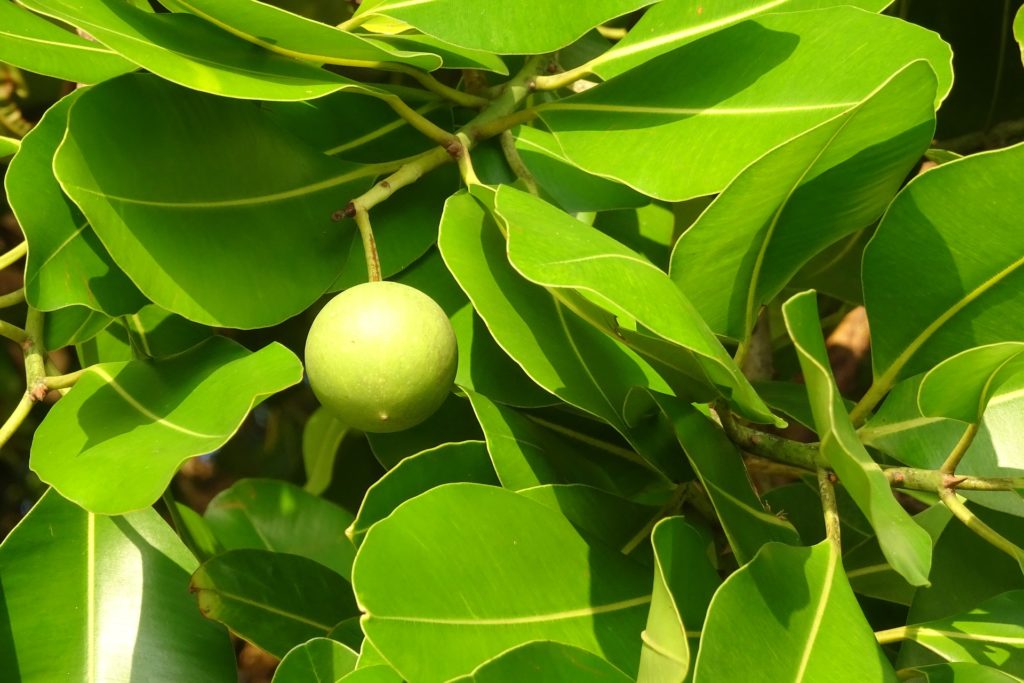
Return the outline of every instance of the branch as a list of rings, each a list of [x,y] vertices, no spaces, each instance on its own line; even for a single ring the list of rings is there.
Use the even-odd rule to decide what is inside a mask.
[[[514,173],[523,183],[530,194],[539,195],[539,188],[536,179],[523,161],[515,145],[515,138],[510,130],[505,130],[500,135],[500,145],[507,162]]]
[[[825,521],[826,537],[835,544],[836,549],[839,553],[841,546],[841,526],[834,486],[834,474],[823,468],[819,468],[817,472],[818,478],[819,494],[821,499]]]

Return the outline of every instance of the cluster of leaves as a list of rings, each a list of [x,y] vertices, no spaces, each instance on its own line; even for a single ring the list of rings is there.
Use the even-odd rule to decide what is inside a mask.
[[[237,675],[227,630],[283,659],[274,681],[578,681],[905,680],[1012,681],[1024,678],[1024,454],[1020,449],[1024,394],[1024,144],[961,158],[930,147],[938,108],[952,88],[951,48],[935,33],[882,13],[887,1],[588,0],[569,10],[549,0],[364,0],[353,16],[320,21],[252,0],[69,0],[0,0],[0,61],[81,86],[54,103],[24,139],[0,138],[7,197],[27,241],[0,260],[10,267],[24,254],[25,327],[2,322],[0,332],[24,347],[27,392],[0,434],[5,441],[49,389],[63,392],[32,436],[31,467],[50,488],[0,547],[0,667],[4,680],[233,681]],[[456,389],[438,414],[409,432],[367,437],[385,472],[347,508],[320,495],[346,472],[343,424],[318,410],[304,432],[305,488],[272,479],[243,479],[217,496],[202,515],[172,499],[167,488],[183,461],[222,449],[261,401],[302,382],[301,360],[281,342],[247,349],[233,331],[272,328],[369,274],[352,212],[370,212],[382,274],[428,292],[449,314],[461,347]],[[864,303],[872,327],[872,386],[851,411],[830,370],[819,306],[832,316]],[[744,449],[793,475],[764,494],[752,487]],[[804,383],[752,381],[751,362],[771,355]],[[45,354],[72,345],[84,370],[59,376]],[[761,430],[803,423],[820,442],[800,445]],[[924,153],[941,164],[906,183]],[[163,495],[173,527],[152,507]]]

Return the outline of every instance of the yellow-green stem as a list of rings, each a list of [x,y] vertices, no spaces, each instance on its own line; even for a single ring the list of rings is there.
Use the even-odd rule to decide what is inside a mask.
[[[978,432],[979,428],[978,423],[972,423],[967,428],[957,443],[944,462],[939,471],[945,474],[954,474],[957,467],[968,450]]]
[[[938,488],[938,495],[943,504],[970,530],[987,542],[1015,559],[1024,569],[1024,550],[989,526],[972,512],[959,498],[955,490],[948,488]]]
[[[356,207],[354,218],[360,234],[364,251],[368,274],[368,280],[371,282],[378,282],[382,280],[382,276],[380,263],[374,236],[369,218],[368,211],[364,208]]]
[[[823,468],[819,468],[817,473],[820,499],[822,503],[826,533],[826,537],[834,543],[837,553],[841,547],[841,528],[837,502],[831,472]]]
[[[27,252],[27,241],[23,241],[0,256],[0,270],[7,268],[24,256]]]
[[[19,289],[14,291],[0,296],[0,308],[5,308],[15,306],[26,301],[24,288]]]

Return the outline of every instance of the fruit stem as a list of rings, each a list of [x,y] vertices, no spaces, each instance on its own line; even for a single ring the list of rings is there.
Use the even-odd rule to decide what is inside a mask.
[[[380,261],[367,209],[353,204],[355,221],[362,240],[369,281],[378,282],[382,280]]]

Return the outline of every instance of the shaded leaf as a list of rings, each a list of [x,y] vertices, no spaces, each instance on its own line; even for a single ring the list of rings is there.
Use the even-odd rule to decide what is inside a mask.
[[[901,674],[905,671],[908,675],[904,680],[914,683],[975,683],[1019,683],[1020,679],[993,668],[971,663],[956,662],[935,665],[915,667],[911,669],[903,669]]]
[[[353,238],[353,225],[332,223],[331,215],[345,196],[354,196],[371,181],[374,170],[326,158],[275,126],[252,104],[187,91],[148,75],[128,75],[93,87],[76,101],[65,137],[54,163],[62,187],[78,203],[110,254],[148,297],[165,309],[211,326],[249,328],[273,325],[305,309],[330,287],[340,272],[342,255]],[[135,156],[140,147],[148,150],[147,174],[139,174]],[[154,185],[153,175],[166,179]],[[121,123],[111,129],[111,119]]]
[[[922,413],[930,417],[948,417],[970,423],[979,423],[989,402],[1007,382],[1024,370],[1024,342],[1005,342],[966,350],[947,359],[926,373],[922,379],[918,389],[918,403]]]
[[[906,511],[893,496],[889,482],[859,440],[847,414],[830,368],[820,325],[814,291],[808,291],[791,298],[782,306],[787,328],[796,349],[807,387],[820,444],[821,455],[838,476],[843,485],[872,526],[887,560],[893,568],[915,586],[927,585],[931,558],[931,541],[927,533],[914,523]]]
[[[340,576],[317,562],[294,555],[247,549],[230,551],[212,558],[199,567],[192,576],[191,589],[196,595],[200,609],[205,616],[222,623],[244,639],[278,657],[283,657],[292,648],[313,638],[326,636],[337,623],[358,613],[350,585]]]
[[[289,651],[281,661],[274,674],[272,683],[334,683],[355,669],[357,654],[341,643],[325,638],[313,638]]]
[[[44,348],[54,350],[75,344],[79,344],[93,338],[111,323],[111,318],[104,314],[86,307],[76,305],[58,309],[47,314],[44,329]]]
[[[515,683],[528,679],[537,683],[557,683],[563,681],[571,681],[581,683],[626,683],[633,680],[604,659],[584,649],[553,641],[537,640],[508,650],[481,665],[470,674],[452,680],[452,683]]]
[[[838,551],[830,540],[808,548],[773,544],[765,545],[754,560],[731,575],[713,596],[703,631],[694,678],[697,683],[733,680],[772,680],[815,681],[822,680],[897,681],[896,674],[880,649],[845,577]]]
[[[360,603],[367,612],[362,624],[369,639],[406,679],[413,681],[440,681],[466,673],[505,650],[536,639],[553,639],[601,655],[626,672],[636,672],[639,652],[637,639],[650,601],[648,573],[619,553],[588,544],[563,515],[506,490],[475,484],[452,484],[438,487],[404,504],[370,530],[358,552],[352,578]],[[413,638],[432,655],[425,659],[407,646]]]
[[[186,592],[188,577],[198,564],[167,524],[150,508],[117,518],[88,513],[49,489],[0,547],[0,670],[15,681],[162,680],[232,683],[236,680],[234,651],[223,628],[202,619]]]
[[[225,549],[259,549],[302,556],[319,562],[349,580],[355,549],[344,535],[344,530],[353,520],[353,516],[340,507],[306,492],[290,483],[267,479],[242,479],[220,493],[211,500],[204,514],[207,524]]]
[[[69,498],[95,512],[114,514],[149,506],[161,495],[179,466],[188,458],[218,449],[233,435],[251,408],[264,398],[297,383],[301,378],[301,364],[291,351],[276,343],[254,353],[223,337],[215,337],[195,349],[170,359],[155,362],[135,361],[108,363],[90,366],[74,388],[51,409],[34,435],[30,464],[34,472]]]
[[[715,333],[741,341],[749,339],[761,307],[777,296],[804,264],[830,244],[877,220],[929,143],[934,131],[935,76],[926,61],[913,62],[848,110],[774,149],[745,169],[678,240],[672,256],[671,275]]]
[[[320,495],[330,486],[338,450],[349,428],[339,420],[327,409],[321,406],[316,409],[303,426],[302,445],[303,462],[307,480],[304,489],[314,495]]]

